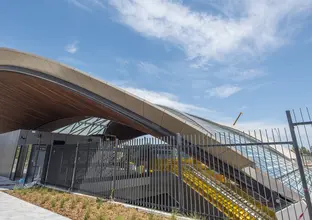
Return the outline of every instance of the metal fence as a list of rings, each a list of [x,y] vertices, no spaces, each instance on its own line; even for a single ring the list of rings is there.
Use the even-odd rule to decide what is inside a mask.
[[[312,121],[310,112],[308,108],[297,111],[286,111],[286,113],[293,142],[293,149],[296,155],[296,159],[298,166],[298,171],[300,175],[296,175],[296,173],[289,175],[291,179],[292,178],[298,179],[301,185],[300,186],[302,189],[307,206],[306,205],[305,210],[308,210],[309,218],[312,219],[312,206],[311,202],[312,186],[312,168],[311,163],[312,147],[311,143],[312,137]]]
[[[307,120],[297,121],[294,113],[292,116],[288,110],[287,114],[289,129],[282,129],[261,130],[245,133],[234,129],[220,126],[217,134],[195,135],[179,135],[159,138],[147,137],[126,141],[103,141],[99,143],[79,143],[75,145],[54,145],[50,149],[45,181],[49,185],[54,185],[104,198],[112,199],[131,204],[171,212],[178,212],[204,219],[299,219],[312,220],[310,211],[311,206],[310,197],[312,185],[311,160],[311,148],[304,151],[302,147],[311,146],[310,141],[312,122]]]

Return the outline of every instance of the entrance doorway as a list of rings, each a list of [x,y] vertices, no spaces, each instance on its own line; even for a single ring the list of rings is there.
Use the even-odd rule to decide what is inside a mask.
[[[10,177],[11,180],[18,180],[22,179],[22,183],[27,183],[31,182],[35,180],[40,181],[42,176],[44,172],[43,168],[45,163],[46,163],[46,159],[47,145],[33,145],[29,144],[31,145],[24,145],[18,146],[15,154],[15,158],[12,169]]]
[[[39,181],[40,181],[42,176],[44,163],[45,161],[47,145],[33,145],[32,147],[31,156],[30,154],[28,169],[27,174],[25,180],[26,183],[34,181],[34,180]]]
[[[19,145],[16,150],[15,157],[14,161],[13,166],[10,177],[11,180],[16,180],[24,178],[27,172],[29,159],[31,153],[32,147],[31,145]]]

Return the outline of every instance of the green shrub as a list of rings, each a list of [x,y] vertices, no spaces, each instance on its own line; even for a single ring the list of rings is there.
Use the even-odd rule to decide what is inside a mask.
[[[43,196],[43,200],[41,201],[41,205],[45,203],[49,200],[49,196],[47,194],[44,198]]]
[[[173,220],[177,220],[176,215],[178,214],[174,211],[171,216],[170,219]]]
[[[66,199],[64,197],[60,202],[60,208],[63,209],[64,207],[64,203],[65,205]]]
[[[38,196],[36,194],[33,199],[33,201],[35,204],[38,200]]]
[[[19,190],[18,186],[15,185],[13,188],[13,192],[18,193],[20,192],[20,188]]]
[[[137,219],[135,214],[132,214],[131,218],[130,216],[130,220],[136,220]]]
[[[82,210],[83,209],[84,209],[88,206],[89,202],[89,200],[85,199],[83,202]]]
[[[103,202],[103,200],[99,198],[97,198],[96,201],[97,205],[97,209],[98,209],[102,206]]]
[[[89,206],[85,214],[84,219],[84,220],[88,220],[90,216],[90,209]]]
[[[40,187],[39,192],[42,196],[43,195],[48,191],[48,189],[44,187]]]
[[[149,213],[148,216],[148,220],[153,220],[154,218],[153,214]]]
[[[107,220],[106,216],[102,213],[100,213],[96,218],[96,220]]]
[[[199,215],[195,213],[196,214],[194,214],[190,217],[195,220],[199,220],[200,218],[200,216]]]
[[[56,204],[56,203],[55,199],[52,199],[51,202],[51,207],[54,208]]]
[[[76,199],[73,199],[71,200],[70,209],[74,209],[76,207],[76,203],[77,203]]]

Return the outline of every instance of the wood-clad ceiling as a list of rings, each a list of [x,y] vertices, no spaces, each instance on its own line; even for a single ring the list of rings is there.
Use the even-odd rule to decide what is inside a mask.
[[[104,118],[127,125],[144,133],[154,133],[145,127],[125,117],[125,116],[115,112],[100,104],[81,95],[54,83],[34,77],[12,72],[4,71],[0,71],[0,133],[6,132],[19,129],[36,129],[48,123],[65,118],[70,118],[80,116],[91,116]]]

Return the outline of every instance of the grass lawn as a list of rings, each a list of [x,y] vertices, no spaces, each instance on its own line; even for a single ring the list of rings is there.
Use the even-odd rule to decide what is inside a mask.
[[[121,205],[115,204],[98,199],[94,199],[89,197],[71,194],[50,189],[42,187],[36,187],[38,188],[22,189],[16,189],[6,192],[11,195],[54,212],[67,217],[71,219],[80,220],[141,220],[145,219],[152,220],[158,220],[169,219],[162,216],[149,214],[148,213],[140,212],[133,208],[127,208]],[[173,214],[170,219],[176,219]]]

